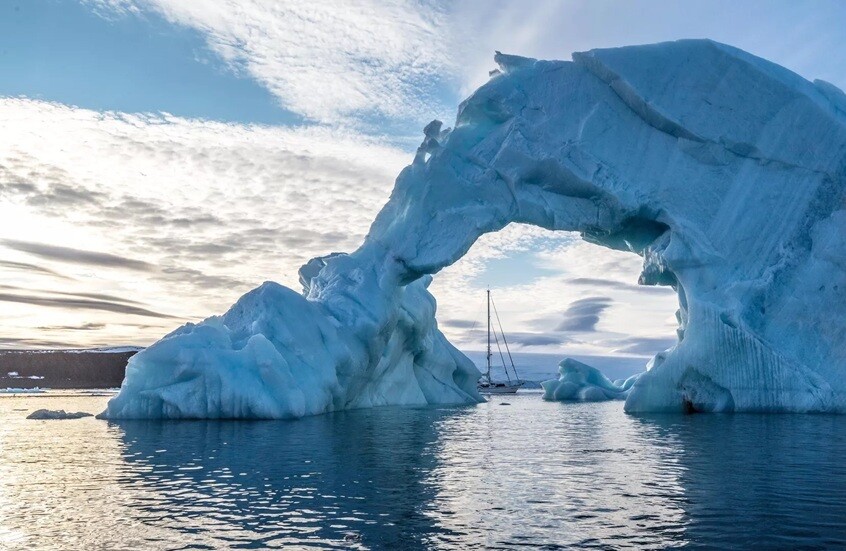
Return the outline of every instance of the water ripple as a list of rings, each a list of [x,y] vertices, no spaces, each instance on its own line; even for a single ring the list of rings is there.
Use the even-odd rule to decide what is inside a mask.
[[[43,407],[94,411],[102,409],[106,397],[3,397],[0,406],[0,549],[264,549],[268,548],[357,549],[505,549],[828,548],[846,546],[846,416],[625,416],[619,404],[555,404],[530,394],[512,398],[508,409],[493,403],[461,408],[379,409],[339,413],[290,422],[126,422],[114,425],[92,419],[68,421],[26,421],[26,412]]]

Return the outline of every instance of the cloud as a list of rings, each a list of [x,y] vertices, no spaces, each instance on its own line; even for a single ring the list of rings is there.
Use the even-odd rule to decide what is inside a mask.
[[[579,285],[599,287],[604,287],[614,289],[626,290],[634,286],[619,281],[600,278],[580,277],[567,280],[567,283],[571,285]]]
[[[443,320],[439,320],[439,326],[449,327],[453,328],[464,329],[473,329],[478,323],[474,321],[470,320],[456,319],[445,319]]]
[[[5,260],[0,260],[0,267],[27,272],[38,273],[63,278],[67,277],[47,268],[30,263]]]
[[[813,11],[793,2],[740,2],[701,0],[686,2],[623,3],[611,10],[605,2],[538,0],[530,2],[495,2],[487,0],[359,0],[351,4],[342,0],[268,2],[261,0],[222,2],[210,0],[83,0],[104,18],[133,17],[142,22],[150,14],[199,33],[213,53],[234,73],[251,77],[276,96],[285,108],[320,123],[367,125],[372,132],[384,132],[386,127],[404,134],[437,116],[449,121],[458,102],[487,80],[494,50],[546,59],[569,59],[572,52],[594,48],[659,42],[692,37],[707,37],[737,46],[793,69],[809,79],[820,78],[846,88],[842,24],[846,11],[842,3],[830,2]],[[743,24],[752,17],[756,28]]]
[[[28,203],[34,206],[49,207],[55,210],[77,207],[81,207],[99,204],[100,200],[107,195],[103,193],[94,191],[75,188],[63,183],[54,183],[46,186],[44,190],[39,190],[31,191],[28,199]]]
[[[0,293],[0,302],[7,302],[34,305],[54,308],[73,309],[82,309],[97,310],[124,314],[144,316],[158,318],[175,318],[173,316],[126,304],[107,301],[82,298],[74,298],[48,297],[28,295],[21,295],[6,293]]]
[[[100,323],[85,323],[81,325],[44,326],[38,327],[39,330],[46,331],[98,331],[104,329],[107,325]]]
[[[136,301],[123,298],[118,296],[100,293],[53,291],[52,290],[36,289],[3,284],[0,284],[0,289],[17,293],[22,293],[54,294],[64,296],[88,298],[99,300],[117,302],[126,304],[143,305]]]
[[[548,334],[523,332],[507,333],[509,343],[524,347],[533,346],[560,346],[572,340],[563,335],[554,333]]]
[[[11,239],[0,239],[0,243],[10,249],[28,253],[46,259],[72,263],[106,267],[118,267],[141,271],[150,271],[155,268],[149,263],[112,254],[39,243],[28,242]]]
[[[388,197],[393,179],[410,155],[363,136],[322,128],[287,129],[196,121],[172,117],[93,112],[40,102],[6,99],[0,105],[0,118],[16,138],[0,136],[0,144],[10,157],[1,159],[7,181],[28,177],[35,185],[6,191],[7,200],[46,216],[77,219],[85,226],[99,228],[118,238],[139,256],[223,257],[233,262],[252,260],[271,249],[300,252],[299,262],[343,244],[352,249],[359,243],[377,210]],[[74,196],[96,198],[96,202],[60,209],[50,201],[56,185],[48,174],[61,173],[62,185],[75,189]],[[64,147],[70,139],[86,143],[85,149]]]
[[[312,2],[308,1],[268,2],[257,0],[223,3],[212,0],[87,0],[97,12],[108,17],[118,14],[134,17],[151,13],[163,17],[171,23],[199,31],[212,51],[235,73],[249,75],[276,96],[285,108],[314,121],[336,124],[340,121],[354,119],[361,123],[371,119],[385,124],[389,120],[413,121],[417,127],[444,110],[437,90],[457,71],[455,60],[450,54],[453,42],[446,11],[439,2],[407,0],[361,0],[352,5],[344,1]]]
[[[652,356],[673,346],[679,341],[675,338],[667,337],[629,337],[610,341],[606,343],[609,347],[614,347],[613,352],[620,354],[647,355]]]
[[[212,275],[204,273],[202,271],[189,268],[163,268],[161,273],[178,278],[181,282],[190,283],[198,288],[211,289],[218,289],[228,287],[240,288],[249,285],[249,282],[234,277],[223,275]]]
[[[18,195],[33,194],[37,193],[38,189],[36,185],[26,182],[16,182],[0,181],[0,196],[13,196]],[[14,177],[2,166],[0,166],[0,180],[6,180]]]
[[[0,347],[5,347],[13,349],[26,348],[47,348],[51,349],[78,348],[78,345],[74,342],[69,341],[34,338],[25,338],[5,337],[0,337]]]
[[[658,286],[636,285],[615,280],[600,278],[580,277],[567,280],[567,284],[572,285],[576,285],[590,287],[597,287],[638,292],[642,293],[671,294],[676,294],[670,287],[662,286]]]
[[[609,297],[598,296],[600,297],[590,297],[573,301],[564,313],[564,320],[560,322],[556,328],[557,331],[568,332],[592,332],[596,331],[596,326],[600,319],[600,315],[614,303]]]
[[[76,298],[125,304],[117,297],[131,297],[151,312],[182,313],[191,321],[226,310],[240,295],[268,279],[299,289],[296,270],[307,261],[330,250],[353,250],[361,243],[375,214],[388,198],[395,176],[412,155],[378,140],[348,131],[321,127],[282,128],[185,119],[168,115],[103,113],[35,100],[0,98],[0,218],[6,222],[0,230],[0,267],[21,286],[70,291]],[[93,304],[41,301],[41,307],[60,317],[49,325],[78,325],[83,322],[105,323],[103,330],[80,333],[80,345],[114,342],[148,344],[163,334],[161,324],[138,329],[119,324],[104,310],[92,310]],[[34,327],[46,326],[35,301],[15,302],[23,306],[11,311],[23,320],[15,338],[29,338]],[[84,309],[92,319],[80,320],[71,313]]]

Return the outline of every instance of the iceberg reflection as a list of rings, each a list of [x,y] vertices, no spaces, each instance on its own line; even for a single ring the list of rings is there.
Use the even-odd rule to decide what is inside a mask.
[[[146,546],[179,542],[189,548],[333,547],[367,549],[442,549],[538,547],[733,548],[814,548],[846,546],[846,498],[842,497],[846,482],[846,416],[795,415],[662,415],[638,417],[624,414],[616,404],[543,402],[529,392],[471,407],[382,408],[348,411],[291,421],[133,421],[111,425],[121,444],[124,465],[116,471],[122,506],[116,511],[129,521]]]
[[[463,417],[466,409],[412,409],[378,408],[364,411],[342,412],[294,421],[180,421],[171,422],[127,421],[119,423],[125,459],[131,467],[120,481],[126,491],[147,493],[149,499],[135,501],[138,521],[181,532],[188,546],[243,548],[295,545],[335,546],[345,548],[416,548],[435,527],[422,511],[435,494],[425,477],[436,465],[437,423],[446,416]]]

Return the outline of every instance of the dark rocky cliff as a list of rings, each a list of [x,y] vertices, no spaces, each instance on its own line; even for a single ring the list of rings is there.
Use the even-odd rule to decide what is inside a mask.
[[[108,388],[119,387],[123,379],[127,361],[139,350],[133,349],[120,349],[116,351],[100,350],[0,350],[0,388],[54,388],[58,389],[75,388]]]

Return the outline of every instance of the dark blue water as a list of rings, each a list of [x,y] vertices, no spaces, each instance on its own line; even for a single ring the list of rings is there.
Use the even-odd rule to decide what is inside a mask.
[[[104,397],[0,397],[0,549],[238,549],[245,548],[446,549],[585,548],[820,549],[846,547],[846,417],[782,415],[710,415],[635,417],[624,415],[621,403],[567,404],[541,402],[538,394],[527,394],[466,408],[378,409],[341,413],[288,422],[183,422],[25,421],[25,414],[38,407],[102,410]]]

